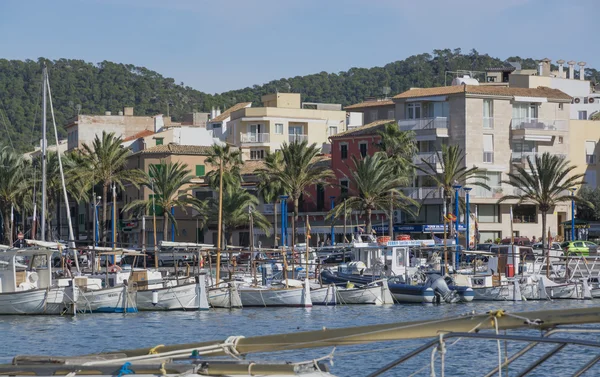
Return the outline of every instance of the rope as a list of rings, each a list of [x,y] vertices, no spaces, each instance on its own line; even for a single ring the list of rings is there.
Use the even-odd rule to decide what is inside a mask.
[[[255,375],[252,372],[252,368],[255,364],[256,363],[252,362],[250,364],[249,362],[248,369],[248,374],[251,376]]]
[[[159,371],[160,371],[162,376],[166,376],[167,374],[166,367],[165,369],[166,363],[166,361],[163,361],[161,364]]]
[[[236,359],[241,359],[240,354],[237,350],[237,345],[239,341],[239,340],[244,338],[244,336],[232,336],[228,338],[227,338],[224,344],[222,345],[221,346],[223,351],[228,355]]]
[[[434,347],[431,354],[430,361],[430,367],[431,371],[430,373],[430,377],[436,377],[435,370],[435,364],[434,364],[436,356],[437,351],[437,347]]]
[[[131,364],[130,362],[127,362],[123,364],[118,373],[118,377],[122,377],[123,375],[134,374],[135,374],[135,372],[128,368],[132,365]]]
[[[498,355],[498,377],[502,377],[502,358],[501,347],[501,343],[499,339],[497,339]],[[498,327],[498,316],[494,316],[493,318],[496,334],[497,335],[499,334]],[[503,310],[502,313],[503,315]]]
[[[159,345],[158,345],[152,348],[148,351],[148,355],[153,355],[158,354],[157,349],[166,346],[162,344],[161,344]]]
[[[447,351],[444,340],[443,339],[444,334],[443,333],[439,335],[440,339],[439,351],[441,356],[440,358],[441,360],[441,376],[444,377],[445,371],[445,355]]]

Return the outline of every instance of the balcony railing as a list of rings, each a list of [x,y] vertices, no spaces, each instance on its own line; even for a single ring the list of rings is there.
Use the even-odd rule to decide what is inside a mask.
[[[486,129],[493,129],[494,127],[494,118],[492,117],[483,117],[483,128]]]
[[[448,129],[448,117],[435,117],[433,118],[412,119],[400,120],[397,122],[401,130],[405,131],[412,130],[414,131],[430,129]]]
[[[267,133],[244,133],[246,134],[241,134],[241,142],[244,143],[268,143],[270,139],[269,138],[269,134]]]
[[[270,203],[264,203],[266,204],[262,204],[262,211],[261,209],[262,214],[274,214],[275,206],[275,204]]]
[[[511,128],[514,130],[520,129],[529,130],[554,131],[567,131],[567,121],[565,120],[531,118],[527,117],[528,118],[512,118],[512,123]]]
[[[308,141],[308,136],[304,134],[290,134],[289,137],[289,142],[292,143],[297,142],[301,142]]]
[[[409,198],[416,200],[429,199],[439,199],[442,197],[440,188],[436,187],[410,187],[408,188],[403,188],[402,190],[405,195]]]
[[[416,164],[424,164],[423,160],[427,163],[434,165],[439,163],[439,158],[437,152],[423,152],[416,154],[413,158],[413,163]]]
[[[498,199],[502,198],[505,194],[504,193],[504,188],[500,186],[490,186],[489,190],[483,187],[477,186],[473,186],[473,190],[471,192],[471,196],[477,198],[489,198]]]
[[[527,158],[530,158],[533,163],[534,161],[536,156],[540,156],[544,153],[538,152],[513,152],[512,155],[511,159],[513,163],[527,163]],[[566,154],[561,154],[553,153],[551,154],[559,156],[565,158],[566,158]]]

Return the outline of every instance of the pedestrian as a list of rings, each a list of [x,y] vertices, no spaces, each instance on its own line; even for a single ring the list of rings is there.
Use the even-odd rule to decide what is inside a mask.
[[[25,248],[27,245],[24,239],[24,235],[22,232],[18,232],[17,240],[14,242],[13,246],[20,249],[23,248]]]
[[[69,258],[67,258],[66,265],[66,269],[65,274],[66,272],[66,277],[72,278],[73,277],[71,269],[72,263],[71,259]]]
[[[532,236],[532,243],[536,243],[536,237],[534,236]]]

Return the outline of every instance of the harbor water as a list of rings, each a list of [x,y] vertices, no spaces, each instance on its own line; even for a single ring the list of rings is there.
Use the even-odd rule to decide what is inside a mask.
[[[347,306],[302,308],[259,308],[228,310],[212,310],[204,312],[142,312],[134,314],[95,314],[80,315],[75,318],[55,316],[0,316],[0,362],[7,363],[17,354],[41,355],[77,355],[169,344],[221,340],[233,335],[253,336],[341,327],[442,318],[501,309],[511,312],[588,307],[600,307],[600,300],[567,300],[561,301],[472,303],[452,305],[438,305]],[[335,350],[332,371],[336,376],[365,376],[425,342],[424,340],[411,340],[355,346],[339,347]],[[446,376],[474,376],[483,375],[498,365],[498,347],[496,341],[462,340],[448,348],[445,360]],[[531,376],[568,376],[599,352],[580,347],[568,346],[556,356],[534,370]],[[285,351],[249,356],[252,360],[304,361],[329,354],[333,348]],[[382,375],[389,376],[430,375],[430,350]],[[517,367],[529,365],[535,355],[542,355],[554,345],[540,345],[530,355],[518,360],[509,370],[509,376],[516,372]],[[512,354],[525,345],[508,342],[508,353]],[[585,376],[600,375],[600,365],[596,365]],[[534,330],[519,330],[520,333],[534,334]],[[440,375],[438,359],[436,374]]]

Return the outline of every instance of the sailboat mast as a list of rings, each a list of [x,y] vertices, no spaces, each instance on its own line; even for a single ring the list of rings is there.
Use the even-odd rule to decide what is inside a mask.
[[[41,215],[41,224],[40,228],[41,232],[40,239],[45,242],[46,222],[46,197],[47,185],[46,181],[47,147],[46,123],[47,113],[47,92],[46,88],[47,68],[44,63],[43,70],[43,84],[42,82],[43,99],[42,131],[41,152],[42,150],[42,186],[41,188],[42,192]]]

